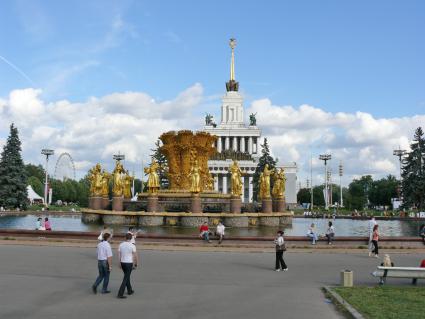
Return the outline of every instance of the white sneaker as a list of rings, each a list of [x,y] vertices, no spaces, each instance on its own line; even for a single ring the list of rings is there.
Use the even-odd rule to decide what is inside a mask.
[[[288,271],[288,268],[284,268],[283,271]]]
[[[372,254],[370,250],[368,256],[369,254],[369,256],[370,258]]]
[[[275,269],[276,272],[280,272],[282,270],[280,269]]]
[[[379,257],[376,253],[375,258],[379,258]]]

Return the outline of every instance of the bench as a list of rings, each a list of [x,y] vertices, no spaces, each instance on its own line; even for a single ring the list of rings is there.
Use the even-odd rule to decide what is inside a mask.
[[[412,279],[412,284],[416,285],[418,279],[425,279],[425,268],[417,267],[388,267],[378,266],[376,270],[371,274],[376,277],[380,277],[380,284],[383,285],[388,277],[395,278],[408,278]]]

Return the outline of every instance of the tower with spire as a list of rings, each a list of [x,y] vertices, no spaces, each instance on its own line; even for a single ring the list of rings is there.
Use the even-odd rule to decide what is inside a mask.
[[[230,179],[229,168],[233,160],[237,160],[243,173],[242,181],[243,185],[242,192],[242,201],[245,203],[252,202],[253,198],[253,186],[252,182],[254,173],[260,156],[261,130],[257,127],[254,113],[250,115],[254,118],[247,125],[245,122],[243,102],[243,97],[239,91],[239,84],[236,80],[235,71],[235,53],[236,41],[233,37],[229,42],[231,50],[230,78],[226,83],[226,92],[222,98],[221,111],[221,122],[216,126],[210,114],[207,114],[205,124],[203,130],[218,137],[215,146],[217,150],[217,154],[208,161],[210,172],[214,179],[214,189],[219,192],[224,193],[230,193]],[[285,194],[287,203],[296,205],[296,163],[283,165],[287,177]]]

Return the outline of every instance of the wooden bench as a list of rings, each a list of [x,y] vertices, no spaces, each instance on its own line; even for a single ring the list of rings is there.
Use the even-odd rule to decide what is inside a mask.
[[[408,278],[412,279],[412,284],[416,285],[418,279],[425,279],[425,268],[417,267],[388,267],[378,266],[376,270],[371,274],[376,277],[380,277],[380,284],[382,285],[386,283],[386,279],[390,277],[393,278]]]

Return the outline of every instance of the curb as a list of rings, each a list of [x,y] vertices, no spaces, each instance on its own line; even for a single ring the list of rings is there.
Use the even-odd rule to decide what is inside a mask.
[[[332,288],[333,287],[325,286],[324,285],[323,289],[325,292],[329,294],[333,302],[343,308],[345,312],[349,314],[351,318],[358,319],[365,319],[365,317],[346,301],[338,294],[330,288]]]

